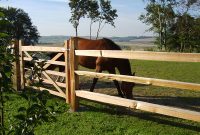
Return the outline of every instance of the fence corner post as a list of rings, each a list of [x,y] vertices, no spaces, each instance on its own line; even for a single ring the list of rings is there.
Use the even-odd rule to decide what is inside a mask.
[[[65,53],[64,51],[65,63],[65,74],[66,86],[66,90],[65,88],[66,92],[65,90],[66,98],[66,103],[70,104],[71,102],[71,97],[70,82],[70,71],[69,56],[69,40],[65,40],[64,43]]]
[[[21,87],[21,90],[24,90],[25,84],[25,78],[24,63],[24,55],[22,49],[22,47],[24,44],[23,40],[19,40],[19,54],[20,68],[20,76],[21,82],[20,80],[21,85],[20,83]]]
[[[79,79],[78,75],[75,74],[75,70],[79,69],[78,68],[78,58],[79,57],[75,56],[75,48],[76,50],[78,46],[78,42],[76,38],[70,38],[70,45],[69,43],[70,49],[70,54],[69,52],[70,57],[69,61],[70,65],[70,84],[71,82],[70,86],[71,94],[70,94],[71,96],[70,101],[71,99],[70,108],[71,106],[71,111],[74,112],[78,109],[79,104],[78,99],[76,96],[76,94],[75,90],[79,89]]]
[[[19,49],[19,42],[18,40],[14,40],[13,47],[13,51],[14,49],[13,53],[15,60],[12,64],[13,66],[12,70],[13,74],[12,79],[13,85],[13,89],[17,90],[15,91],[20,91],[21,89],[21,81],[20,77],[21,79],[20,74],[20,61],[19,56],[20,58]]]

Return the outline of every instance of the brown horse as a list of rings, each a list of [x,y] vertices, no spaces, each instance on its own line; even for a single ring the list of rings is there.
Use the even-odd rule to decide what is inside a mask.
[[[131,75],[131,76],[135,74],[133,73],[132,75],[131,69],[130,63],[128,59],[121,59],[111,58],[97,57],[79,56],[79,64],[84,67],[91,69],[95,69],[96,73],[97,72],[107,71],[112,74],[116,74],[116,73],[115,69],[117,68],[120,74],[125,75]],[[76,37],[73,38],[76,40],[78,40],[78,50],[121,50],[121,48],[112,41],[108,39],[105,38],[97,40],[92,40]],[[118,82],[118,81],[115,80],[113,81],[118,91],[119,96],[129,98],[133,98],[132,92],[132,88],[133,88],[135,84],[134,83],[126,82],[122,81],[121,86],[121,88]],[[92,91],[93,93],[96,84],[98,80],[98,78],[94,78],[93,81],[93,83],[90,89],[90,91]],[[62,57],[58,60],[64,60],[64,57]],[[64,71],[63,67],[62,70],[60,67],[60,71]]]

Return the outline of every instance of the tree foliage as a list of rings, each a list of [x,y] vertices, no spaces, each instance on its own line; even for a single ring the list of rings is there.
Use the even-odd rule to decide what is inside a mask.
[[[69,5],[71,9],[71,17],[69,21],[72,23],[76,31],[76,36],[78,36],[78,31],[77,31],[80,21],[80,19],[85,17],[87,14],[87,17],[91,20],[90,25],[90,38],[91,36],[91,31],[92,25],[94,22],[98,22],[98,27],[97,34],[96,38],[98,38],[100,32],[104,26],[105,24],[109,24],[113,26],[115,26],[114,24],[114,20],[118,17],[117,12],[117,10],[112,8],[111,3],[111,1],[107,0],[70,0]]]
[[[193,12],[194,8],[194,7],[199,9],[200,5],[198,0],[149,0],[146,9],[145,7],[146,13],[141,15],[139,18],[142,22],[147,24],[151,26],[149,30],[152,31],[158,35],[156,43],[157,43],[159,49],[169,51],[174,50],[172,51],[189,52],[199,52],[199,45],[200,47],[199,40],[200,34],[198,30],[199,30],[200,26],[199,21],[198,22],[200,16],[199,16]]]
[[[98,9],[99,9],[98,1],[93,0],[89,0],[88,3],[89,7],[88,5],[88,13],[87,17],[90,18],[90,38],[91,40],[92,32],[91,34],[92,30],[92,25],[93,23],[98,21],[98,18],[100,14]]]
[[[76,31],[76,36],[78,36],[78,28],[80,20],[83,16],[84,18],[87,13],[88,6],[86,1],[84,0],[70,0],[69,5],[69,6],[71,9],[71,17],[69,21],[71,22]]]
[[[104,23],[105,24],[109,24],[114,27],[115,27],[114,22],[114,20],[118,17],[117,12],[117,10],[116,9],[112,9],[111,2],[112,1],[106,0],[100,0],[100,12],[99,10],[100,15],[98,17],[99,26],[98,27],[96,39],[97,38],[99,37],[99,34],[102,29],[104,25],[102,27],[103,21]]]
[[[37,27],[32,24],[31,19],[28,14],[21,9],[14,8],[10,7],[6,8],[0,7],[0,11],[3,13],[4,13],[6,19],[9,23],[9,25],[8,27],[4,27],[6,28],[6,32],[9,34],[12,39],[18,39],[16,40],[23,39],[25,43],[26,44],[34,44],[38,42],[39,38],[39,34],[37,28]]]
[[[7,21],[3,12],[0,12],[0,47],[0,77],[1,75],[0,82],[0,123],[0,134],[5,134],[4,119],[4,106],[5,98],[4,91],[8,91],[11,90],[11,80],[12,70],[12,66],[11,64],[14,59],[13,54],[12,56],[11,51],[8,47],[9,42],[10,44],[10,37],[7,31],[9,24],[9,22]]]

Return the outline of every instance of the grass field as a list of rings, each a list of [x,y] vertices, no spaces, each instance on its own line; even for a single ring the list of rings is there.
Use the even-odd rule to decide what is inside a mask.
[[[63,99],[52,97],[48,104],[54,104],[62,112],[56,114],[57,122],[45,123],[42,125],[37,127],[35,133],[37,135],[96,135],[111,134],[120,135],[124,134],[129,135],[158,135],[196,135],[200,134],[200,123],[166,116],[135,110],[131,111],[128,109],[94,103],[89,101],[81,100],[81,106],[78,112],[72,113],[67,111],[69,107]],[[188,63],[166,62],[144,61],[139,61],[133,60],[131,63],[133,72],[134,70],[137,76],[157,78],[162,79],[166,79],[190,82],[200,83],[200,63]],[[198,92],[187,90],[180,90],[178,89],[149,86],[137,85],[133,90],[134,98],[138,100],[151,102],[164,105],[175,106],[200,112],[200,91]],[[19,95],[11,94],[11,99],[6,102],[6,125],[13,122],[14,118],[12,117],[17,114],[17,109],[22,106],[26,106],[28,104]],[[111,95],[116,95],[117,93],[115,88],[112,82],[101,80],[96,87],[95,92],[105,93]],[[88,90],[91,84],[91,79],[83,77],[80,80],[82,89]]]

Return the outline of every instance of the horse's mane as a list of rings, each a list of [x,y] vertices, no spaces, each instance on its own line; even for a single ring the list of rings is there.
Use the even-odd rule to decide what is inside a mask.
[[[110,45],[112,51],[113,50],[121,50],[120,46],[115,43],[111,40],[107,38],[103,38],[102,40],[103,40]]]

